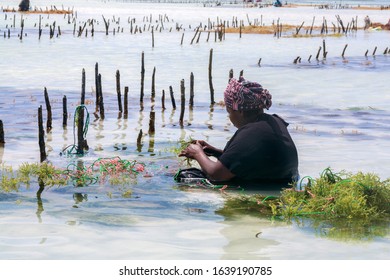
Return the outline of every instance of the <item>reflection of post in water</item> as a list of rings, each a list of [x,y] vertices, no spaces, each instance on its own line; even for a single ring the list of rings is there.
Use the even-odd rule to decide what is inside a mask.
[[[161,117],[162,127],[165,127],[165,109],[162,109],[161,113]]]
[[[182,126],[181,130],[180,139],[179,137],[179,142],[181,143],[186,141],[185,136],[186,138],[186,131]]]
[[[153,111],[150,112],[149,127],[149,132],[148,130],[149,138],[149,145],[148,152],[154,152],[154,140],[155,132],[155,112]]]
[[[189,116],[188,125],[190,126],[193,120],[193,114],[194,116],[193,111],[193,107],[190,106],[189,111]]]
[[[51,145],[49,145],[50,141],[51,143],[53,139],[52,135],[52,131],[49,131],[47,134],[47,138],[46,136],[47,141],[46,142],[47,152],[49,152],[53,151],[53,149]]]
[[[44,189],[44,183],[40,176],[38,179],[39,188],[36,194],[37,198],[37,209],[36,214],[38,219],[40,223],[42,222],[41,215],[42,212],[44,211],[42,199],[41,200],[41,195]]]
[[[76,182],[76,186],[79,187],[81,187],[85,185],[85,182],[83,178],[82,177],[78,177]],[[83,171],[84,169],[84,162],[82,160],[78,160],[77,163],[77,171]],[[79,174],[83,174],[85,172],[76,172]]]
[[[141,110],[139,114],[138,125],[138,129],[142,129],[142,126],[144,117],[143,110]]]
[[[213,124],[212,126],[213,117],[214,107],[212,104],[210,107],[210,110],[208,114],[209,115],[209,119],[207,123],[208,128],[212,130],[213,128]]]
[[[72,207],[77,208],[77,204],[81,203],[85,201],[88,201],[88,197],[87,194],[78,193],[74,193],[73,195],[73,199],[74,199],[76,205],[75,205]]]
[[[142,143],[142,139],[143,133],[142,128],[139,132],[137,139],[137,151],[140,152],[142,151],[143,144]]]

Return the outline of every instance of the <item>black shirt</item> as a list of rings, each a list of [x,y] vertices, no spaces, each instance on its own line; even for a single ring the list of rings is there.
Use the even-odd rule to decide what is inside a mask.
[[[261,114],[258,118],[256,122],[250,123],[240,127],[226,145],[222,154],[219,158],[220,162],[234,174],[236,175],[235,180],[255,181],[259,182],[264,181],[292,181],[298,174],[298,157],[295,145],[287,129],[288,123],[276,115]]]

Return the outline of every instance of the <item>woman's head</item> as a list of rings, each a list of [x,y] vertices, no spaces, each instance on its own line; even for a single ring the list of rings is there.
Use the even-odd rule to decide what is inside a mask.
[[[239,80],[233,78],[230,80],[224,93],[224,99],[226,107],[231,109],[235,111],[255,111],[257,110],[262,111],[265,107],[265,109],[269,109],[272,104],[272,97],[268,90],[263,88],[259,83],[255,82],[246,81],[242,76]]]

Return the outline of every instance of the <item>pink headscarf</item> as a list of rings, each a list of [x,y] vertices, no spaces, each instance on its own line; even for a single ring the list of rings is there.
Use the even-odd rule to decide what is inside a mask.
[[[229,81],[228,85],[224,93],[224,100],[227,107],[232,109],[236,111],[241,110],[246,111],[266,108],[267,110],[271,107],[272,103],[272,97],[268,90],[263,88],[261,85],[255,82],[246,81],[242,76],[238,81],[233,78]]]

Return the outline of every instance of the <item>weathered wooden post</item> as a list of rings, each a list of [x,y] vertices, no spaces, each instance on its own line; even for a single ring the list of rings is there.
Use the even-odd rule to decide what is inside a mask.
[[[47,159],[45,148],[44,133],[43,124],[42,107],[41,105],[38,109],[38,130],[39,136],[38,134],[39,139],[40,157],[40,162],[42,162]]]
[[[77,135],[78,141],[77,150],[77,154],[83,154],[85,149],[86,151],[88,148],[87,142],[84,138],[84,114],[85,94],[86,80],[85,73],[85,69],[83,69],[82,72],[82,80],[81,99],[80,106],[78,106],[76,110],[77,118]]]
[[[212,80],[212,63],[213,53],[213,49],[210,49],[209,62],[208,72],[209,80],[210,96],[211,100],[211,104],[213,104],[215,103],[214,96],[214,90]]]
[[[109,25],[110,25],[109,21],[107,21],[103,15],[102,15],[105,25],[106,31],[106,35],[108,35]]]
[[[343,59],[344,57],[344,56],[346,49],[348,46],[348,45],[347,43],[344,47],[342,54]]]
[[[316,56],[316,59],[318,62],[319,58],[319,57],[322,47],[320,46]]]
[[[154,48],[154,30],[153,27],[151,32],[152,34],[152,48]]]
[[[24,24],[24,19],[22,19],[21,22],[21,27],[20,40],[24,39],[23,38],[23,34]]]
[[[47,113],[47,124],[46,126],[47,132],[51,131],[52,127],[52,113],[51,106],[48,94],[46,87],[44,89],[44,95],[46,107]]]
[[[172,86],[169,87],[170,92],[170,96],[173,109],[176,109],[176,104],[175,100]]]
[[[141,61],[141,81],[140,98],[140,103],[141,109],[143,106],[144,90],[144,82],[145,74],[144,57],[144,52],[142,52]]]
[[[233,69],[230,69],[229,74],[229,78],[228,82],[230,82],[230,81],[234,76],[234,74]]]
[[[127,85],[124,90],[124,118],[127,119],[128,117],[128,96],[129,88]]]
[[[95,112],[98,112],[99,110],[99,93],[100,95],[99,88],[99,77],[98,64],[96,61],[95,66],[95,93],[96,97],[95,106]]]
[[[5,143],[4,134],[3,123],[1,119],[0,122],[0,164],[2,163],[4,151],[4,147]]]
[[[4,133],[3,122],[4,121],[0,120],[0,146],[4,144],[5,142]]]
[[[116,88],[117,92],[118,108],[119,112],[122,112],[123,111],[122,107],[121,94],[120,77],[120,72],[118,69],[116,72]]]
[[[68,118],[67,114],[68,116],[67,107],[67,98],[65,95],[63,98],[63,128],[66,128],[67,124],[67,116]]]
[[[190,98],[189,103],[191,109],[194,105],[194,76],[193,72],[191,72],[190,77]]]
[[[155,88],[155,79],[156,67],[153,68],[152,78],[151,93],[151,98],[152,104],[155,100],[155,93],[156,95]]]
[[[180,117],[179,122],[182,127],[183,125],[183,121],[185,109],[185,90],[184,79],[182,79],[180,84],[181,94],[181,106]]]
[[[105,118],[104,103],[103,95],[102,86],[101,74],[98,75],[98,80],[99,88],[98,86],[99,92],[99,96],[98,101],[99,99],[99,104],[100,118],[103,119]]]
[[[325,61],[327,54],[326,47],[325,38],[323,41],[323,58]]]

